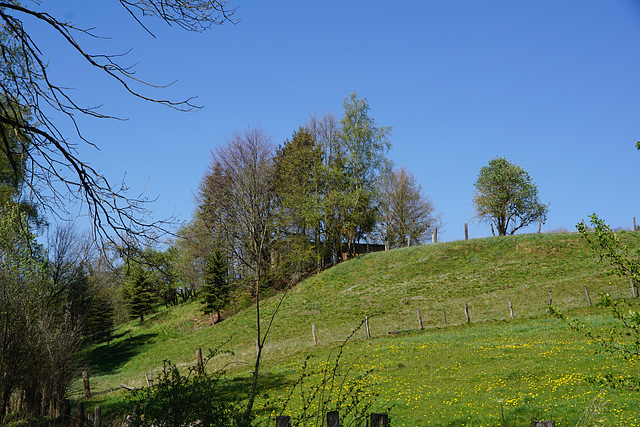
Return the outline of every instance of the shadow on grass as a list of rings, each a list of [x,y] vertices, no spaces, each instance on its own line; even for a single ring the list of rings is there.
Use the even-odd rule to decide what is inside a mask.
[[[223,377],[216,386],[216,400],[234,404],[242,412],[246,407],[252,383],[252,375],[240,377]],[[92,411],[95,406],[101,406],[102,410],[103,416],[108,423],[114,423],[123,419],[127,398],[133,396],[132,392],[125,392],[116,396],[105,396],[101,398],[93,399],[87,406],[88,410]],[[275,390],[285,388],[292,382],[280,377],[270,374],[260,375],[258,392],[262,397],[266,394],[272,394]],[[255,406],[253,412],[256,417],[268,418],[272,412],[282,410],[275,404]]]
[[[124,364],[141,351],[151,340],[158,335],[155,333],[146,333],[123,339],[114,343],[104,344],[93,348],[85,353],[87,363],[91,365],[94,373],[101,375],[113,373],[118,367]]]
[[[246,405],[252,385],[253,376],[248,376],[228,378],[227,379],[221,393],[225,400],[230,401],[241,402],[241,405]],[[268,373],[260,375],[258,382],[258,389],[257,393],[264,398],[258,400],[270,400],[265,396],[270,395],[278,395],[277,390],[281,390],[292,384],[293,380],[288,380],[280,376]],[[254,406],[254,414],[258,416],[262,415],[271,414],[272,411],[281,409],[272,404],[268,404],[263,407],[258,407]]]

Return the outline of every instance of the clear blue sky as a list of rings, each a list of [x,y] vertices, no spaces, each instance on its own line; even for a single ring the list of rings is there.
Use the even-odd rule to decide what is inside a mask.
[[[88,68],[41,26],[32,26],[45,54],[50,53],[50,72],[86,105],[103,105],[102,112],[128,117],[128,121],[80,119],[83,133],[103,150],[82,149],[81,154],[115,183],[125,176],[132,195],[144,190],[150,198],[159,197],[152,207],[156,220],[175,213],[188,222],[194,209],[193,196],[210,159],[210,151],[224,142],[233,131],[260,124],[273,138],[275,145],[283,142],[315,112],[342,114],[342,100],[353,91],[367,98],[378,125],[393,126],[391,160],[410,169],[442,214],[446,227],[440,231],[441,241],[463,239],[463,223],[470,222],[470,238],[490,236],[489,226],[471,222],[473,184],[480,168],[495,156],[504,156],[528,171],[538,187],[541,201],[551,203],[549,218],[542,230],[569,229],[595,211],[613,226],[631,227],[634,215],[640,224],[639,180],[640,156],[634,142],[640,139],[640,2],[632,0],[514,1],[310,1],[247,2],[231,1],[241,22],[195,34],[169,27],[158,21],[148,21],[157,38],[152,38],[129,17],[116,1],[75,0],[43,3],[42,8],[112,39],[85,40],[93,52],[119,53],[132,49],[123,62],[135,65],[139,78],[158,84],[177,82],[165,90],[148,89],[147,94],[174,99],[196,96],[204,109],[195,113],[183,113],[132,98],[107,79]]]

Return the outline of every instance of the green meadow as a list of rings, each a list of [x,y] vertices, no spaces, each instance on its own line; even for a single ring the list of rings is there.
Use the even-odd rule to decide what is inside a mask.
[[[275,416],[283,412],[296,418],[307,401],[312,412],[318,401],[308,402],[311,392],[324,391],[323,398],[335,401],[355,388],[362,402],[369,402],[371,412],[389,412],[393,426],[447,425],[452,426],[528,426],[532,420],[553,419],[560,425],[640,425],[640,395],[628,390],[603,388],[589,379],[611,373],[621,375],[638,373],[638,363],[595,352],[599,348],[558,319],[548,316],[549,300],[570,318],[577,318],[603,333],[614,324],[610,315],[597,305],[599,292],[606,292],[619,299],[631,296],[629,279],[609,274],[609,266],[596,260],[576,233],[552,233],[491,238],[427,245],[365,255],[343,263],[303,282],[287,292],[271,295],[262,302],[262,331],[271,325],[262,360],[256,424],[273,425]],[[86,406],[100,405],[113,422],[119,417],[119,404],[128,392],[120,386],[144,387],[151,369],[156,376],[167,359],[185,369],[195,363],[195,349],[221,348],[230,352],[213,357],[207,368],[227,371],[227,391],[241,402],[247,395],[255,356],[256,319],[254,307],[236,307],[220,324],[210,326],[197,301],[158,311],[142,323],[136,320],[116,329],[113,341],[85,350],[94,395]],[[640,247],[640,232],[621,232],[621,237],[631,246]],[[81,399],[82,380],[75,383],[72,397]],[[366,338],[361,321],[368,316],[371,338]],[[327,373],[336,374],[333,386],[326,384]],[[312,322],[315,326],[317,346],[312,338]],[[417,310],[422,316],[423,329],[419,328]],[[594,303],[589,307],[585,287]],[[511,319],[508,300],[514,312]]]

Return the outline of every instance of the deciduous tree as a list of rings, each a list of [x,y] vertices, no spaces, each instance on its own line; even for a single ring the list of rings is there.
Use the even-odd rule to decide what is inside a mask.
[[[212,153],[211,168],[205,175],[200,192],[200,199],[209,202],[198,206],[199,215],[206,219],[210,214],[212,219],[225,218],[210,230],[217,232],[219,224],[226,246],[222,248],[230,259],[246,268],[245,279],[249,279],[251,293],[256,303],[256,330],[258,349],[252,386],[245,413],[245,422],[250,417],[255,397],[261,352],[264,346],[266,334],[262,332],[260,312],[261,287],[270,266],[271,246],[274,234],[274,206],[275,202],[273,145],[265,131],[258,127],[250,127],[241,132],[235,132],[227,142]]]
[[[77,352],[81,341],[81,325],[71,314],[72,309],[58,291],[59,289],[52,279],[51,270],[47,262],[44,247],[37,242],[25,215],[15,203],[0,207],[0,424],[11,403],[22,408],[23,412],[29,416],[47,415],[54,407],[58,400],[62,399],[78,368]]]
[[[404,168],[400,167],[380,176],[378,183],[379,204],[377,229],[381,239],[387,248],[401,247],[410,244],[422,244],[432,232],[436,228],[440,226],[440,216],[436,214],[434,204],[422,191],[422,186],[415,181],[415,176]]]
[[[378,126],[373,117],[369,115],[370,108],[366,98],[360,98],[355,91],[343,101],[344,114],[340,122],[341,127],[339,135],[339,139],[345,147],[346,161],[345,165],[353,181],[355,187],[372,188],[381,170],[385,168],[387,164],[386,154],[392,146],[389,140],[391,132],[391,127]]]
[[[370,107],[366,98],[361,98],[354,92],[344,100],[344,115],[340,122],[341,127],[339,135],[339,139],[345,148],[343,163],[346,173],[347,182],[342,195],[344,218],[342,230],[342,236],[349,245],[349,252],[352,252],[353,245],[373,229],[376,218],[377,197],[375,183],[380,173],[387,165],[386,154],[391,146],[389,139],[391,131],[391,127],[378,126],[373,118],[369,114]]]
[[[489,161],[488,165],[481,168],[474,186],[473,202],[475,210],[475,218],[481,222],[489,223],[495,226],[500,236],[514,233],[521,228],[538,221],[546,222],[549,207],[539,201],[537,186],[533,182],[528,172],[519,166],[510,162],[506,158],[496,157]]]

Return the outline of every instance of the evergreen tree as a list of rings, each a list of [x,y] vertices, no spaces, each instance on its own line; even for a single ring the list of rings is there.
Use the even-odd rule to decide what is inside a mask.
[[[66,289],[66,302],[67,310],[73,322],[83,326],[86,324],[87,318],[93,301],[91,293],[89,279],[82,267],[77,266],[73,269],[74,273],[70,279]]]
[[[89,309],[88,309],[84,332],[86,336],[90,337],[99,341],[109,341],[112,333],[115,322],[115,312],[112,300],[107,293],[109,290],[96,284],[94,280],[91,287],[92,292]]]
[[[320,204],[320,178],[323,169],[322,160],[322,151],[309,129],[301,128],[276,151],[275,187],[279,203],[277,211],[277,242],[278,255],[277,259],[278,273],[283,278],[296,282],[315,266],[319,266],[322,256],[319,238],[321,230],[322,210]]]
[[[228,282],[228,265],[224,255],[221,251],[216,249],[206,257],[206,262],[203,277],[204,284],[202,288],[203,302],[203,312],[210,315],[216,311],[218,318],[218,323],[221,319],[221,310],[230,302],[230,286]]]
[[[153,291],[153,284],[146,272],[139,263],[131,261],[128,268],[127,281],[124,289],[125,293],[125,297],[128,303],[130,315],[133,318],[139,317],[142,323],[144,320],[144,316],[150,313],[156,301],[155,295]]]

